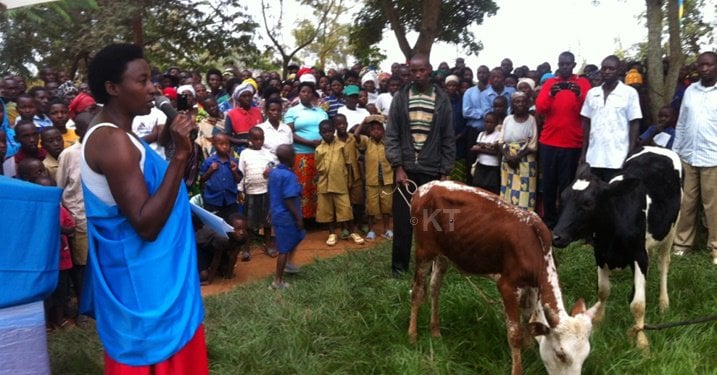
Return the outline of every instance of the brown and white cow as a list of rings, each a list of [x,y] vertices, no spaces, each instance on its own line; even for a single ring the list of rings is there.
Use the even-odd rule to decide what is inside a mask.
[[[589,339],[592,329],[592,311],[586,311],[584,302],[579,299],[569,316],[564,307],[551,245],[551,233],[536,214],[519,209],[503,202],[494,194],[451,181],[434,181],[420,187],[411,204],[412,222],[416,223],[414,230],[416,238],[416,269],[412,289],[412,307],[408,333],[410,341],[415,342],[417,335],[417,313],[425,293],[425,276],[433,263],[430,282],[431,306],[430,330],[434,337],[440,336],[438,309],[440,288],[449,260],[465,273],[485,275],[497,275],[497,286],[502,296],[507,322],[508,339],[512,356],[512,374],[522,374],[521,347],[525,333],[531,333],[539,343],[542,361],[550,374],[580,374],[583,363],[590,351]],[[525,321],[530,315],[534,321],[525,326],[521,325],[521,314]]]
[[[644,332],[646,301],[646,278],[650,253],[658,253],[660,278],[659,310],[663,313],[669,306],[667,281],[671,250],[681,201],[681,163],[677,154],[668,149],[657,147],[645,147],[637,150],[623,164],[622,173],[608,183],[591,174],[589,165],[585,164],[579,167],[573,184],[563,191],[561,201],[563,205],[561,216],[553,231],[553,244],[557,247],[563,247],[578,239],[588,238],[592,240],[598,275],[598,302],[596,306],[596,321],[601,320],[604,314],[605,304],[610,292],[609,276],[612,269],[632,268],[634,278],[634,288],[630,308],[635,320],[634,331],[638,348],[646,349],[650,345]]]

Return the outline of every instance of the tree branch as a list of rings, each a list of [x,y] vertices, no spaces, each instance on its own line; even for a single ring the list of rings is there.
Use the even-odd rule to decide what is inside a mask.
[[[380,2],[384,12],[393,30],[398,42],[400,48],[407,60],[411,57],[413,50],[408,42],[406,35],[406,30],[401,22],[397,13],[397,9],[391,4],[390,0],[381,0]]]
[[[265,5],[264,0],[262,0],[262,15],[264,23],[265,29],[269,38],[276,47],[284,59],[287,56],[285,52],[283,47],[275,37],[271,31],[269,27],[268,22],[266,16],[266,9],[269,7]],[[283,15],[283,5],[281,11]]]

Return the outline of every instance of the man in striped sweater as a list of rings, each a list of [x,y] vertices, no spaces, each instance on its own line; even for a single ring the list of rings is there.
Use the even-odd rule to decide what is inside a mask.
[[[430,84],[431,66],[427,55],[417,54],[410,61],[411,81],[395,94],[390,108],[385,136],[385,154],[395,173],[395,180],[404,197],[410,197],[407,191],[408,179],[420,186],[432,180],[446,179],[453,167],[455,156],[455,143],[452,122],[452,109],[448,96],[437,86]],[[394,235],[392,265],[393,275],[397,277],[407,271],[410,259],[410,251],[412,243],[412,226],[409,206],[397,189],[393,199]]]

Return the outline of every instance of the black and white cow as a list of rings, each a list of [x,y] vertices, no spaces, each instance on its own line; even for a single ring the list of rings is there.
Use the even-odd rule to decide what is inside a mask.
[[[645,311],[645,281],[647,273],[649,253],[657,251],[659,255],[660,285],[659,307],[662,313],[668,308],[667,277],[670,259],[670,251],[674,237],[675,225],[679,213],[681,197],[681,164],[678,156],[670,150],[657,147],[645,147],[639,149],[624,161],[622,174],[617,176],[607,183],[590,173],[589,165],[585,164],[578,169],[575,182],[562,192],[561,201],[564,205],[559,221],[553,231],[553,244],[558,247],[564,247],[576,239],[592,237],[598,276],[598,299],[596,313],[596,321],[601,319],[604,313],[605,304],[610,292],[609,275],[611,270],[630,267],[634,274],[633,298],[630,307],[635,320],[634,330],[637,334],[637,347],[646,348],[650,345],[643,331]]]

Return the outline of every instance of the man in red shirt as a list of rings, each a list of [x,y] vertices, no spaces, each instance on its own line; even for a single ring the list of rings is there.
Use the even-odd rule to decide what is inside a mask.
[[[227,112],[225,127],[225,131],[229,138],[231,143],[238,155],[243,150],[248,147],[249,141],[249,130],[253,127],[260,124],[264,121],[260,109],[252,105],[253,102],[254,88],[250,83],[246,82],[236,87],[231,98],[236,102],[235,107]]]
[[[590,83],[587,79],[573,74],[573,70],[576,66],[574,54],[567,51],[559,54],[558,67],[555,77],[545,81],[536,100],[536,114],[544,116],[544,122],[539,141],[539,156],[543,179],[544,214],[542,219],[551,230],[558,220],[559,195],[574,179],[582,147],[583,135],[583,129],[581,124],[580,111],[587,92],[591,87]]]

